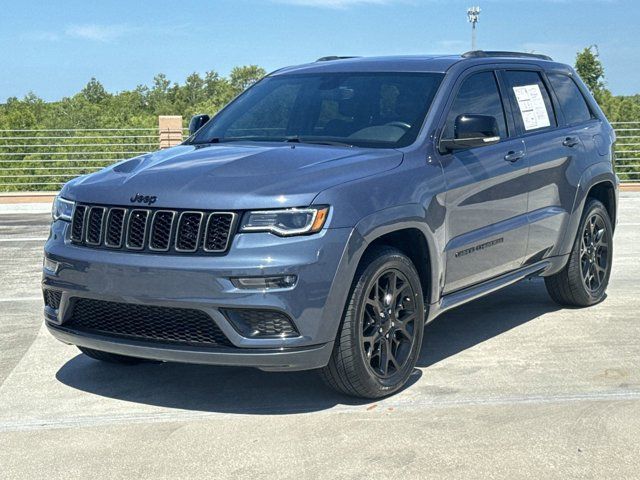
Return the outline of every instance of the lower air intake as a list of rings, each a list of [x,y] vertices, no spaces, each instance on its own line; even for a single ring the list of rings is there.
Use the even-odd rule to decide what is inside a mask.
[[[199,310],[123,303],[81,298],[77,298],[74,304],[71,318],[62,325],[68,329],[101,335],[170,344],[213,347],[222,346],[228,347],[233,346],[211,317]]]
[[[43,290],[44,300],[45,305],[50,308],[57,310],[59,308],[61,300],[61,292],[56,290],[46,289]]]

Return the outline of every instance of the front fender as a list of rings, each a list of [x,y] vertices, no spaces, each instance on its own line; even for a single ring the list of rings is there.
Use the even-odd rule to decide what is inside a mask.
[[[429,263],[428,267],[430,272],[429,298],[425,299],[425,303],[434,303],[438,301],[444,278],[444,270],[442,253],[444,241],[444,207],[438,203],[435,196],[427,209],[420,204],[399,205],[375,212],[359,221],[355,228],[358,236],[364,240],[364,244],[355,253],[359,262],[368,246],[380,237],[399,230],[412,229],[419,230],[426,240],[429,256]]]

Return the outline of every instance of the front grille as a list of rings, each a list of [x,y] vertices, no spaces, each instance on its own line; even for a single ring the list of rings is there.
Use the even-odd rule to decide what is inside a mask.
[[[114,207],[77,204],[72,218],[71,239],[75,244],[98,248],[119,249],[125,251],[152,252],[167,252],[183,254],[223,253],[227,251],[235,230],[238,216],[232,212],[188,211]]]
[[[200,238],[200,234],[203,214],[200,212],[183,212],[180,217],[178,224],[178,232],[176,240],[176,250],[186,252],[192,252],[197,249]]]
[[[72,241],[77,242],[82,242],[84,238],[84,226],[87,207],[82,205],[77,205],[74,210],[72,222],[71,235]]]
[[[54,290],[48,289],[43,290],[44,301],[45,305],[50,308],[57,310],[59,308],[61,300],[61,291]]]
[[[62,325],[72,330],[95,334],[168,344],[215,347],[220,346],[231,347],[232,345],[211,317],[201,310],[143,305],[79,298],[74,301],[71,318]]]
[[[281,312],[271,310],[253,309],[221,309],[221,311],[230,322],[234,325],[241,335],[251,338],[296,337],[300,335],[288,316]]]

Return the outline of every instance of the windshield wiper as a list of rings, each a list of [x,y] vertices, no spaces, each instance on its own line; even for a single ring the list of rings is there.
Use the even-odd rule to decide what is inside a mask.
[[[355,145],[344,142],[331,140],[315,139],[313,140],[298,136],[287,137],[284,141],[290,143],[300,143],[311,144],[328,145],[337,146],[352,147]]]

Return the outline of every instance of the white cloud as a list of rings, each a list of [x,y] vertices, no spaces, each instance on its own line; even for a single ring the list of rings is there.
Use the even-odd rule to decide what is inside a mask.
[[[66,28],[65,35],[70,37],[103,42],[111,41],[121,37],[130,32],[130,28],[124,25],[108,25],[86,24],[82,24],[80,25],[72,25]]]

